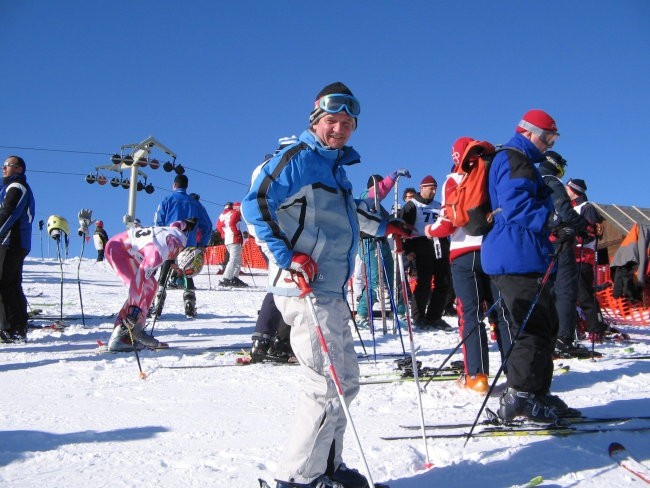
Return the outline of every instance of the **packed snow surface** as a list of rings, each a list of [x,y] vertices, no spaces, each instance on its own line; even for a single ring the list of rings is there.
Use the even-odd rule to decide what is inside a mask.
[[[170,350],[142,351],[139,357],[147,379],[141,379],[134,353],[97,354],[97,341],[108,342],[114,315],[126,299],[126,289],[106,263],[70,257],[61,265],[57,259],[27,258],[23,284],[31,308],[43,310],[33,321],[34,326],[46,326],[63,314],[67,326],[62,332],[47,328],[30,329],[27,343],[0,345],[0,485],[10,487],[258,487],[258,477],[272,482],[276,465],[292,423],[302,379],[300,366],[271,364],[237,365],[242,348],[248,347],[263,296],[266,277],[261,270],[242,277],[251,288],[229,289],[218,287],[217,267],[206,267],[196,279],[198,318],[188,319],[183,315],[182,290],[169,290],[164,314],[155,324],[155,337],[170,343]],[[421,433],[400,426],[420,424],[417,390],[413,381],[363,385],[350,410],[375,482],[387,482],[392,488],[525,486],[534,476],[542,475],[544,487],[638,486],[642,484],[611,461],[606,449],[614,440],[627,446],[643,463],[650,464],[650,431],[619,431],[561,437],[537,436],[474,438],[464,446],[465,438],[427,440],[431,469],[424,469],[427,457],[423,439],[384,441],[381,436]],[[650,360],[630,357],[650,354],[650,335],[647,327],[619,326],[631,336],[631,343],[611,343],[595,346],[604,356],[596,361],[574,359],[558,361],[570,366],[570,371],[555,377],[552,391],[588,416],[650,415]],[[422,393],[425,422],[431,424],[473,421],[484,397],[459,388],[454,381],[434,381]],[[392,323],[385,335],[379,326],[373,338],[368,328],[360,331],[364,347],[355,332],[363,382],[394,374],[395,360],[409,350],[408,332],[392,333]],[[455,327],[453,333],[414,330],[414,342],[424,366],[437,367],[460,341]],[[344,457],[348,465],[363,470],[359,451],[348,428]],[[495,343],[490,348],[491,374],[500,366]],[[616,424],[621,429],[650,426],[649,420]],[[490,397],[487,408],[498,409],[498,396]],[[81,315],[79,282],[81,287],[84,321]],[[465,432],[462,428],[437,433]],[[452,359],[462,359],[458,351]]]

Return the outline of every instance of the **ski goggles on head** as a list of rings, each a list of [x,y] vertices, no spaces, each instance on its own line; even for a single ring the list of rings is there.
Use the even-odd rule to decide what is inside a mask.
[[[559,132],[542,129],[522,119],[518,125],[523,129],[537,135],[544,144],[551,148],[560,135]]]
[[[349,115],[352,117],[357,117],[360,113],[360,105],[358,100],[353,96],[345,94],[329,94],[331,95],[326,95],[320,98],[317,103],[317,107],[328,113],[333,114],[338,113],[344,110]]]

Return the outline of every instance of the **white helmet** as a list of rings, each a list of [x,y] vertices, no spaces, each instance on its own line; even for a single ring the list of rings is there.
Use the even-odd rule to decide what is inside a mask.
[[[196,247],[186,247],[181,251],[177,257],[177,265],[183,273],[185,277],[192,277],[199,274],[203,267],[204,263],[204,255],[203,250]]]

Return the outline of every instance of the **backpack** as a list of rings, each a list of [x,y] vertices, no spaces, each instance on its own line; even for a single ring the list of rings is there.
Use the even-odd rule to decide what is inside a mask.
[[[446,216],[456,228],[463,227],[467,234],[473,236],[486,235],[493,225],[493,214],[490,203],[488,188],[488,180],[489,168],[496,151],[493,145],[485,141],[473,141],[468,144],[453,171],[461,176],[460,180],[455,187],[451,187],[445,195]]]

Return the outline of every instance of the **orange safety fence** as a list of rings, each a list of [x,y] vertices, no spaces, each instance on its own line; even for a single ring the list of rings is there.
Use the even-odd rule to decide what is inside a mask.
[[[242,268],[263,269],[268,269],[267,263],[261,250],[253,238],[248,238],[244,240],[242,248]],[[226,245],[219,245],[206,247],[204,259],[206,264],[215,265],[220,265],[225,263],[226,253]]]
[[[614,298],[612,282],[609,265],[599,265],[597,272],[597,282],[600,288],[597,292],[597,298],[603,315],[607,322],[613,324],[646,326],[650,325],[650,283],[646,284],[641,301],[632,301],[626,298]]]

